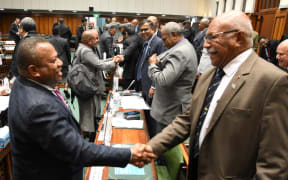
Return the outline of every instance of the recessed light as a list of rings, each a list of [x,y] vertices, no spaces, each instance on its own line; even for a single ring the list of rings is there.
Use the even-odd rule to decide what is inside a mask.
[[[28,10],[29,9],[25,9],[23,10],[27,12]]]
[[[111,13],[115,15],[116,13],[117,12],[113,12]]]
[[[4,11],[5,9],[4,8],[0,8],[0,11]]]
[[[190,18],[190,16],[186,16],[186,18]]]
[[[138,16],[142,14],[138,13],[136,15]]]
[[[53,10],[51,9],[47,10],[50,12],[53,12]]]
[[[167,15],[163,14],[161,15],[164,17]]]
[[[77,13],[77,10],[73,10],[72,12],[75,13]]]

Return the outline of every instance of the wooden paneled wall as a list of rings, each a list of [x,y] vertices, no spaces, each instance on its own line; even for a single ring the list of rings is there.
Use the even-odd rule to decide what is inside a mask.
[[[280,40],[283,34],[287,33],[288,26],[287,23],[287,17],[288,11],[286,10],[280,11],[282,10],[277,10],[276,13],[274,22],[273,27],[272,39]]]
[[[64,19],[64,24],[68,25],[69,26],[71,30],[73,35],[76,35],[76,31],[77,27],[81,24],[81,19],[85,16],[79,15],[62,15],[42,14],[22,15],[8,14],[0,14],[0,32],[4,33],[8,33],[10,25],[10,24],[14,22],[16,17],[23,18],[27,16],[28,16],[33,18],[36,24],[37,28],[37,32],[41,34],[52,34],[52,30],[53,24],[61,17],[65,18]]]

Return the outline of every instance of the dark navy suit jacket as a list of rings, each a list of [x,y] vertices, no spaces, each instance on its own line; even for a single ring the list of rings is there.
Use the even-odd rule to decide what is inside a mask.
[[[95,166],[96,165],[118,166],[125,167],[129,161],[131,154],[129,149],[120,149],[112,148],[87,142],[81,137],[79,126],[71,112],[62,101],[49,90],[21,76],[19,76],[13,85],[9,105],[8,120],[11,139],[12,163],[14,180],[26,179],[33,180],[81,180],[83,177],[83,166]]]
[[[142,94],[146,102],[151,105],[152,101],[153,100],[148,97],[149,92],[149,88],[150,90],[152,84],[152,80],[148,77],[148,69],[149,63],[148,61],[151,56],[155,53],[158,55],[167,50],[168,49],[163,46],[163,42],[162,39],[157,36],[153,36],[147,51],[146,56],[142,65],[141,70],[141,80]],[[140,64],[141,58],[143,53],[143,48],[141,53],[140,53],[136,67],[136,76],[137,78],[137,73],[138,67]]]

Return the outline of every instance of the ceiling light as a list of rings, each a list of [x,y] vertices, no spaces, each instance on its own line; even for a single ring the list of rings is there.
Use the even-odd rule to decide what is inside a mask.
[[[5,9],[4,8],[0,8],[0,11],[4,11]]]
[[[138,13],[136,15],[138,16],[142,14]]]
[[[163,14],[161,15],[164,17],[167,15]]]

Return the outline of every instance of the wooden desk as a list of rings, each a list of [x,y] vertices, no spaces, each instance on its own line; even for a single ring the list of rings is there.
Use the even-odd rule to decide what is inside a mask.
[[[128,144],[145,143],[149,141],[149,139],[146,122],[145,121],[145,116],[143,111],[139,110],[144,120],[144,130],[142,129],[117,129],[113,127],[113,131],[111,140],[111,144],[114,143]],[[102,180],[107,180],[108,178],[109,167],[105,167],[103,171],[103,173]],[[157,180],[157,176],[154,161],[151,163],[153,178],[154,176],[154,180]],[[89,180],[90,170],[91,172],[91,167],[88,167],[86,171],[84,180]],[[102,141],[98,141],[98,139],[99,133],[97,133],[95,140],[95,144],[104,144],[104,142]],[[98,132],[99,132],[103,123],[103,118],[102,118],[99,125]],[[108,95],[106,102],[105,108],[104,109],[104,113],[105,113],[109,98],[109,96]],[[122,111],[136,111],[134,110],[124,110],[120,108],[119,110]]]

